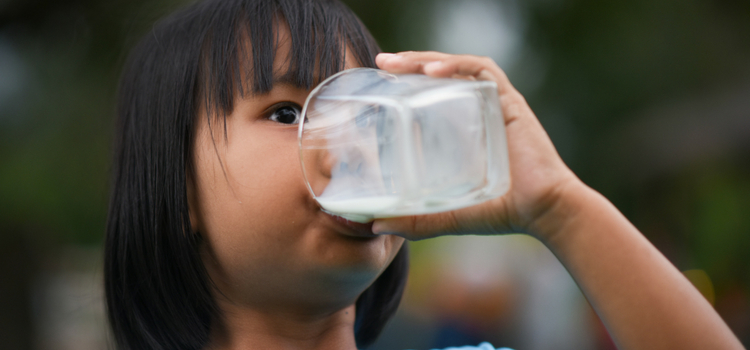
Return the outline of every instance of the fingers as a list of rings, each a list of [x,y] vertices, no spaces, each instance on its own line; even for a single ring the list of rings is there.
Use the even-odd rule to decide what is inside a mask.
[[[473,79],[495,81],[498,85],[498,91],[499,95],[515,91],[505,74],[491,58],[469,55],[453,55],[436,52],[403,52],[398,54],[381,53],[376,58],[376,62],[379,67],[392,73],[403,74],[413,73],[437,77],[469,77]]]
[[[411,216],[381,219],[375,220],[372,227],[372,231],[377,234],[394,234],[410,240],[419,240],[434,237],[444,233],[458,233],[459,229],[459,225],[453,212],[443,212],[443,213],[415,216]]]

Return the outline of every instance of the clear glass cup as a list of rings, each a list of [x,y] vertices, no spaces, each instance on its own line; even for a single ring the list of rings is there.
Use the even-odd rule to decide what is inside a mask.
[[[299,143],[302,168],[308,188],[323,210],[352,221],[365,222],[378,218],[433,213],[467,207],[504,194],[510,184],[506,136],[498,98],[496,82],[433,78],[418,74],[396,75],[372,68],[354,68],[331,76],[312,91],[303,108],[303,119],[299,127]]]

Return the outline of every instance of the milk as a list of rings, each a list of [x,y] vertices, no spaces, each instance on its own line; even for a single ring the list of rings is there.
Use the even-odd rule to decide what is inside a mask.
[[[327,211],[334,214],[356,222],[367,222],[373,219],[377,213],[381,213],[386,212],[393,208],[399,203],[400,199],[396,196],[381,196],[377,197],[371,197],[334,200],[322,198],[316,198],[321,207]]]
[[[381,197],[372,197],[336,200],[317,198],[318,203],[325,209],[331,212],[337,213],[360,214],[371,215],[374,213],[378,213],[383,212],[393,207],[399,202],[399,198],[395,196],[383,196]]]

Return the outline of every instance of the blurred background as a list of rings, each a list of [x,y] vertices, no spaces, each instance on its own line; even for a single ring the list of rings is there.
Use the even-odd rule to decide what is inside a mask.
[[[379,1],[347,0],[347,4],[363,19],[385,51],[430,50],[491,56],[502,67],[530,103],[567,164],[588,184],[604,194],[697,286],[746,346],[750,346],[750,2],[729,0],[635,0],[624,2],[585,0],[383,0]],[[147,32],[155,20],[186,2],[175,0],[0,0],[0,349],[104,349],[108,338],[102,303],[101,266],[116,83],[123,58],[135,41]],[[513,235],[504,237],[450,237],[413,243],[412,271],[402,308],[373,349],[425,349],[490,341],[495,345],[526,349],[613,349],[610,338],[568,274],[542,245],[527,236]]]

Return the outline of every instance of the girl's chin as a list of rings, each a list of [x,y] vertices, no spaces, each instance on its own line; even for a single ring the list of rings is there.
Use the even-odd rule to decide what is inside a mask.
[[[388,235],[376,235],[366,236],[354,235],[348,232],[328,231],[323,234],[326,238],[319,241],[319,245],[315,252],[320,258],[322,264],[337,270],[347,271],[361,274],[374,273],[378,274],[388,266],[403,244],[404,238]]]

